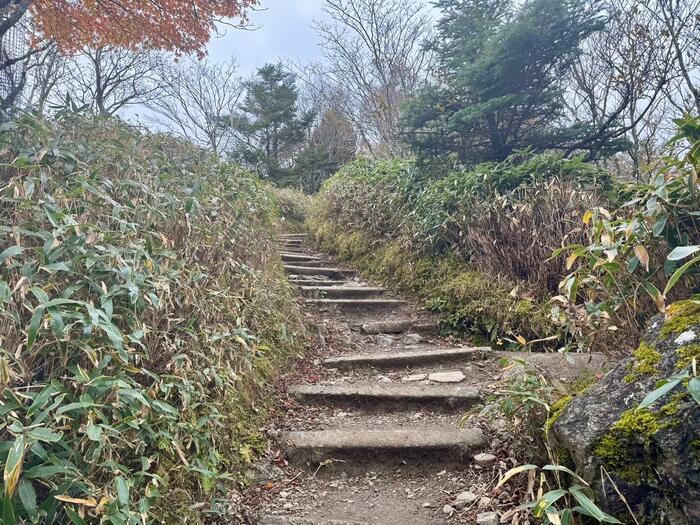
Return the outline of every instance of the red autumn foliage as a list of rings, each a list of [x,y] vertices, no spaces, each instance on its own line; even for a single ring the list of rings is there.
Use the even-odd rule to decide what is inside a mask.
[[[258,4],[258,0],[34,0],[31,5],[34,28],[41,37],[55,40],[62,51],[69,53],[74,52],[85,46],[98,47],[110,45],[125,48],[161,49],[178,53],[197,53],[202,56],[202,49],[216,29],[216,22],[226,18],[236,19],[242,23],[246,20],[247,9]]]

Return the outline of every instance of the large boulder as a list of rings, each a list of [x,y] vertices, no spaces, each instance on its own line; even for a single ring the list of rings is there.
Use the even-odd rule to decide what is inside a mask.
[[[640,402],[664,380],[690,369],[694,357],[700,366],[700,301],[682,301],[669,307],[666,314],[654,318],[643,340],[633,357],[624,360],[587,392],[573,399],[551,425],[551,435],[562,456],[570,459],[576,471],[586,479],[598,494],[598,503],[625,523],[633,523],[625,504],[615,489],[615,485],[632,509],[641,525],[683,525],[700,524],[700,406],[688,392],[686,380],[646,409],[638,409]]]

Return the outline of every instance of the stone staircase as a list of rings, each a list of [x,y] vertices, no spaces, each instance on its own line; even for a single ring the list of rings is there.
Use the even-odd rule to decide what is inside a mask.
[[[482,401],[482,388],[469,382],[463,370],[464,364],[487,359],[491,349],[465,346],[449,347],[425,338],[436,332],[434,323],[425,320],[409,302],[391,295],[385,288],[370,285],[360,280],[354,271],[339,266],[322,254],[313,252],[306,246],[304,234],[286,234],[280,240],[280,251],[284,267],[309,311],[332,327],[349,326],[348,344],[337,354],[318,360],[317,365],[331,374],[332,378],[321,382],[293,384],[287,386],[288,395],[308,411],[321,410],[321,418],[309,411],[309,429],[300,423],[278,435],[287,461],[314,474],[310,486],[321,479],[331,487],[347,478],[348,474],[384,476],[385,482],[381,493],[371,493],[379,502],[366,501],[366,508],[351,510],[347,500],[338,500],[338,494],[326,495],[315,508],[307,503],[280,502],[283,508],[273,506],[263,512],[257,523],[266,524],[395,524],[443,523],[447,517],[441,505],[410,501],[397,487],[404,483],[417,484],[438,492],[431,479],[443,470],[467,466],[476,454],[489,448],[483,428],[459,424],[464,411]],[[400,380],[386,381],[386,374],[402,376]],[[419,468],[405,478],[397,472]],[[354,416],[344,418],[338,409],[351,411]],[[317,489],[305,487],[314,494]]]
[[[290,466],[285,486],[260,506],[253,522],[263,525],[417,525],[437,523],[499,525],[499,500],[488,496],[502,468],[490,445],[498,446],[500,430],[490,428],[487,418],[476,416],[475,410],[503,377],[500,361],[505,356],[529,361],[541,370],[549,369],[556,379],[575,378],[582,368],[597,369],[605,362],[593,355],[576,357],[576,366],[570,367],[562,355],[495,352],[488,347],[460,346],[438,338],[435,323],[408,301],[395,297],[385,289],[362,281],[353,270],[340,267],[327,257],[308,248],[304,234],[286,234],[279,241],[281,256],[291,284],[296,286],[308,315],[314,318],[324,353],[286,386],[286,411],[274,430],[283,455]]]

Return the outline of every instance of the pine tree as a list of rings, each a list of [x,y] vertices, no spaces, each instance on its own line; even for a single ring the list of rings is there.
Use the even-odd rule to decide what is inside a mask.
[[[530,0],[517,9],[510,0],[440,0],[437,4],[442,13],[434,46],[439,62],[439,83],[425,89],[405,108],[404,119],[409,142],[423,158],[450,155],[465,163],[504,159],[515,150],[529,148],[540,150],[559,146],[573,139],[584,126],[568,127],[560,122],[563,112],[563,100],[559,82],[561,74],[576,56],[582,40],[601,27],[600,19],[593,10],[578,0]]]
[[[259,69],[255,78],[247,83],[247,94],[240,114],[229,119],[242,142],[236,154],[242,162],[256,171],[260,176],[278,184],[289,184],[289,178],[294,176],[294,158],[306,140],[307,132],[313,121],[313,113],[300,111],[298,107],[298,94],[295,75],[285,70],[282,64],[267,64]]]

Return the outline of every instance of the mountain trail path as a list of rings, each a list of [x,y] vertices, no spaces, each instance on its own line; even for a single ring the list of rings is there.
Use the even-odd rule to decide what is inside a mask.
[[[605,364],[601,356],[580,356],[573,367],[561,355],[502,352],[439,336],[435,319],[412,302],[358,277],[354,271],[311,249],[304,234],[284,234],[280,239],[281,256],[291,283],[297,287],[308,320],[316,332],[316,345],[280,380],[278,408],[264,431],[273,438],[273,447],[255,471],[256,481],[244,495],[249,511],[247,522],[262,525],[405,525],[458,523],[488,525],[509,523],[519,496],[504,490],[495,495],[493,489],[502,473],[516,465],[506,445],[510,440],[505,420],[482,412],[485,400],[504,385],[509,371],[502,367],[502,358],[517,355],[561,381],[572,380],[582,368],[597,370]]]

